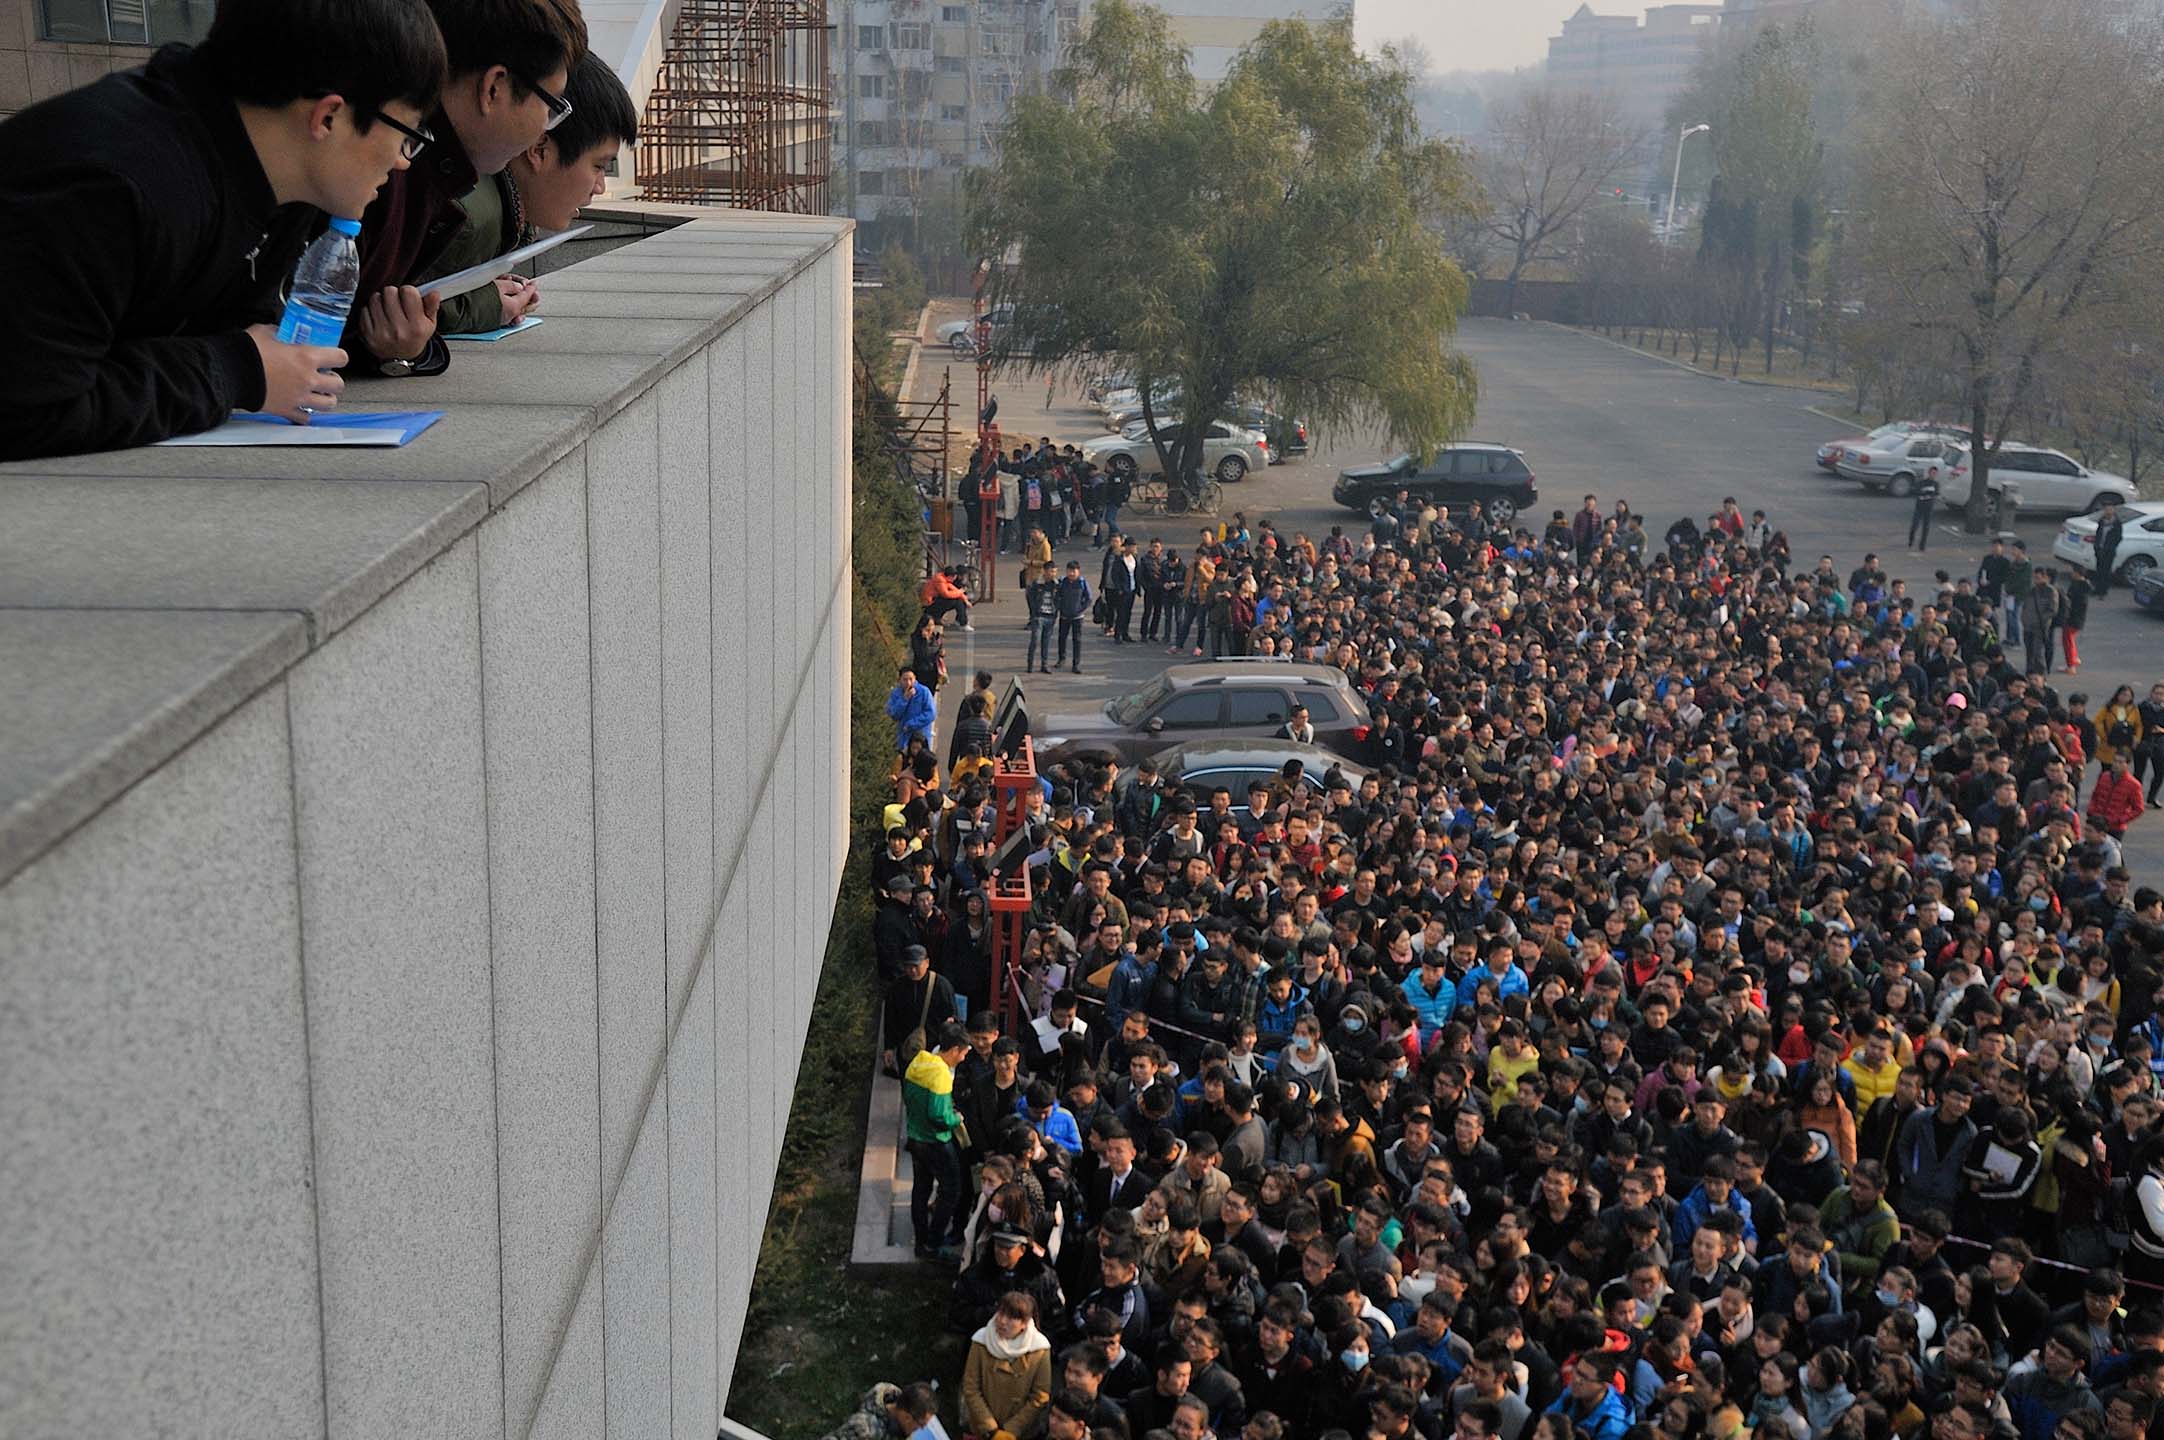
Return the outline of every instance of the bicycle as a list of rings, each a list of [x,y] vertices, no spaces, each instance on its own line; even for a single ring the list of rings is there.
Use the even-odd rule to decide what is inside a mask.
[[[1168,488],[1162,476],[1155,475],[1134,481],[1130,489],[1129,506],[1139,511],[1155,514],[1166,513]]]
[[[1168,515],[1217,514],[1223,505],[1224,491],[1223,485],[1214,479],[1205,479],[1196,484],[1191,494],[1186,488],[1175,490],[1168,489],[1163,504],[1163,513]]]

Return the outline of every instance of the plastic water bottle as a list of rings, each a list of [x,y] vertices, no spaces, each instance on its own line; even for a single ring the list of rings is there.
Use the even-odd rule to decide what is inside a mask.
[[[359,284],[360,268],[355,240],[361,227],[357,220],[332,218],[329,229],[309,246],[297,265],[277,337],[283,343],[333,347],[339,345]]]

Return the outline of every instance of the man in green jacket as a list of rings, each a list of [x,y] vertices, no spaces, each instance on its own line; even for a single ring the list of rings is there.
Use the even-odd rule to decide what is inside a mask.
[[[941,1026],[933,1043],[910,1060],[903,1077],[905,1136],[914,1171],[910,1210],[917,1258],[957,1260],[962,1227],[967,1221],[960,1205],[963,1175],[956,1139],[961,1122],[953,1100],[953,1074],[971,1048],[966,1028],[951,1020]]]
[[[1821,1208],[1820,1226],[1838,1254],[1842,1280],[1852,1288],[1862,1288],[1876,1278],[1885,1253],[1899,1237],[1899,1220],[1884,1197],[1887,1175],[1879,1161],[1865,1159],[1855,1165],[1846,1186],[1833,1192]]]
[[[619,150],[636,142],[637,114],[625,86],[606,62],[589,52],[571,67],[563,96],[571,112],[499,173],[483,178],[460,202],[466,217],[457,235],[429,270],[432,279],[487,261],[536,238],[535,232],[554,233],[568,228],[577,220],[580,207],[602,193]],[[531,278],[507,275],[488,286],[445,300],[439,313],[437,331],[445,335],[483,333],[517,323],[539,306],[539,288]]]

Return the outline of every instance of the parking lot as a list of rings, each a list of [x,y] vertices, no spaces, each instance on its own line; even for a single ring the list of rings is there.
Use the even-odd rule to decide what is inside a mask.
[[[1934,570],[1971,575],[1985,547],[1942,513],[1927,556],[1903,552],[1910,502],[1873,495],[1814,466],[1815,447],[1854,429],[1814,409],[1824,398],[1809,392],[1714,379],[1585,334],[1542,324],[1469,319],[1458,341],[1479,366],[1482,398],[1470,439],[1499,442],[1523,450],[1539,480],[1540,504],[1525,519],[1537,527],[1552,509],[1574,510],[1583,494],[1630,501],[1656,537],[1680,514],[1700,521],[1730,494],[1748,511],[1761,507],[1789,538],[1799,567],[1832,553],[1845,575],[1869,550],[1916,595],[1929,596]],[[1392,453],[1381,434],[1319,435],[1313,452],[1228,489],[1225,510],[1270,517],[1282,532],[1326,533],[1331,524],[1364,525],[1364,519],[1331,503],[1329,488],[1340,466],[1367,463]],[[2123,585],[2092,605],[2079,676],[2054,683],[2092,696],[2092,712],[2118,683],[2145,688],[2164,671],[2157,620],[2136,610]],[[1067,711],[1127,690],[1167,663],[1163,646],[1110,647],[1091,629],[1082,675],[1037,676],[1031,690],[1048,707]],[[995,376],[1005,434],[1080,443],[1103,429],[1077,389],[1061,385],[1047,407],[1043,379]],[[1024,652],[1020,597],[1003,569],[999,603],[979,616],[976,634],[949,633],[947,662],[955,675],[986,667],[1001,675],[1020,671]],[[2129,836],[2129,861],[2144,883],[2164,872],[2164,812],[2152,812]],[[973,370],[931,349],[918,369],[915,395],[929,397],[951,364],[957,395],[973,391]],[[2033,517],[2017,526],[2036,562],[2047,565],[2060,519]],[[1130,515],[1126,529],[1191,545],[1195,529],[1188,521]],[[1078,542],[1061,550],[1061,559],[1081,557],[1093,588],[1098,574],[1094,552]]]

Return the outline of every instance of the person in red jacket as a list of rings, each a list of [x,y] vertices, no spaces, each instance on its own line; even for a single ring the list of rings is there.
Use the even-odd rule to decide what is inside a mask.
[[[2087,818],[2115,839],[2123,839],[2127,828],[2144,810],[2142,786],[2130,775],[2130,757],[2123,753],[2117,753],[2097,781],[2087,808]]]

